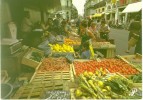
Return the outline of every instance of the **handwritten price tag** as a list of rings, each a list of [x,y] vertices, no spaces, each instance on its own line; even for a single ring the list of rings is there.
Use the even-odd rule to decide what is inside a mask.
[[[59,91],[52,90],[54,91],[46,91],[44,95],[44,99],[49,100],[54,99],[57,100],[55,99],[60,100],[65,100],[70,99],[70,92],[68,91],[63,91],[57,90]]]

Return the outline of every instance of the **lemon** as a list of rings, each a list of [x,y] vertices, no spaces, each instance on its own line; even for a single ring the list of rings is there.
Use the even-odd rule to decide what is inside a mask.
[[[106,92],[107,90],[106,89],[102,89],[102,92]]]
[[[113,80],[112,79],[112,76],[111,75],[110,77],[106,79],[109,81]]]
[[[98,86],[102,88],[104,85],[105,84],[101,81],[98,81]]]
[[[64,49],[63,52],[66,52]]]
[[[111,87],[110,86],[106,86],[105,88],[110,91],[111,89]]]
[[[94,74],[91,72],[87,73],[91,76]]]
[[[85,77],[88,76],[88,72],[86,70],[83,74]]]
[[[82,95],[82,91],[78,89],[75,91],[75,93],[76,97],[80,97]]]
[[[98,75],[100,73],[96,70],[95,74]]]

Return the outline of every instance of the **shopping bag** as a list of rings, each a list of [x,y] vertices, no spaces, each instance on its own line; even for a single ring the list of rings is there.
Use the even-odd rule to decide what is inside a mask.
[[[128,45],[134,47],[136,44],[138,40],[132,37],[131,38],[128,42]]]
[[[91,54],[90,59],[94,59],[94,55],[95,55],[91,41],[91,39],[89,43],[91,43],[89,45],[89,49]]]

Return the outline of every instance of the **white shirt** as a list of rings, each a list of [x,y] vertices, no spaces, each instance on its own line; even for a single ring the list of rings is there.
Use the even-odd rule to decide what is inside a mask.
[[[31,23],[30,19],[26,18],[24,18],[22,22],[22,24],[21,28],[22,32],[30,32],[32,29],[32,21]]]

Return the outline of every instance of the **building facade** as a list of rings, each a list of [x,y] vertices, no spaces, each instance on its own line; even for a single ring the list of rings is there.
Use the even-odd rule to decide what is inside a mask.
[[[104,15],[104,18],[109,21],[112,21],[112,24],[116,24],[114,25],[121,23],[125,24],[126,25],[129,21],[130,19],[136,15],[136,13],[122,13],[122,11],[126,8],[128,4],[137,3],[135,2],[139,2],[142,0],[87,0],[85,4],[85,16],[89,16],[95,14],[95,13]]]
[[[105,0],[87,0],[84,7],[85,7],[85,16],[91,16],[95,14],[103,14],[105,9]]]
[[[73,7],[72,0],[59,0],[61,1],[61,5],[62,9],[61,11],[58,11],[62,13],[62,17],[65,19],[71,19],[71,15],[72,7]]]

